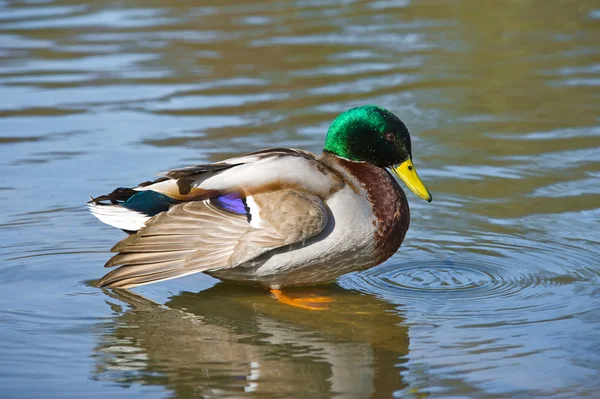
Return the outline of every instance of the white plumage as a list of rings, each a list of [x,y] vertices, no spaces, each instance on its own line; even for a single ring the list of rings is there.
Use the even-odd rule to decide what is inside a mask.
[[[150,216],[144,214],[133,210],[128,209],[120,205],[97,204],[90,201],[87,205],[90,212],[101,221],[104,223],[117,228],[129,231],[136,231],[142,228],[150,218]]]

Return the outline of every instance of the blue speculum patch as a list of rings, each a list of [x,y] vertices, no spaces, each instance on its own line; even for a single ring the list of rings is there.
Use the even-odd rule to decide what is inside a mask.
[[[217,197],[211,199],[211,202],[220,208],[233,213],[244,215],[248,212],[244,201],[238,193],[231,193]]]

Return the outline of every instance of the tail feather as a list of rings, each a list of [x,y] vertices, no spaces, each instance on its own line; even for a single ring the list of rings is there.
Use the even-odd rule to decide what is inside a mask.
[[[162,212],[166,211],[173,205],[180,202],[157,192],[149,191],[139,192],[132,189],[120,188],[109,194],[91,199],[87,204],[91,213],[104,223],[121,229],[130,232],[134,232],[143,227],[150,218]]]
[[[92,214],[104,223],[118,228],[124,230],[134,232],[145,226],[145,223],[152,217],[142,213],[126,208],[120,205],[104,204],[91,202],[87,204],[88,208]]]

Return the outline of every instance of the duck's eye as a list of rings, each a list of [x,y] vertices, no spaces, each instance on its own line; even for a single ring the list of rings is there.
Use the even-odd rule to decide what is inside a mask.
[[[392,133],[386,133],[385,136],[386,140],[392,142],[394,142],[396,140],[396,136]]]

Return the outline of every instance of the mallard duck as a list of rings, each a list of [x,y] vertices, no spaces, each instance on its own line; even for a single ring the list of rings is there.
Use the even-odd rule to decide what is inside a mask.
[[[413,165],[410,135],[404,123],[390,111],[373,104],[349,109],[337,117],[329,128],[321,157],[300,149],[272,148],[210,164],[197,165],[168,171],[154,181],[142,183],[133,188],[118,188],[109,194],[93,198],[87,203],[91,213],[103,222],[128,232],[129,236],[115,245],[111,251],[116,253],[104,267],[119,267],[99,279],[97,286],[129,288],[201,272],[220,279],[262,285],[271,289],[279,300],[291,302],[280,292],[283,287],[327,283],[346,273],[370,268],[383,262],[398,250],[409,227],[409,206],[404,192],[386,168],[397,176],[418,196],[430,202],[432,198]]]

